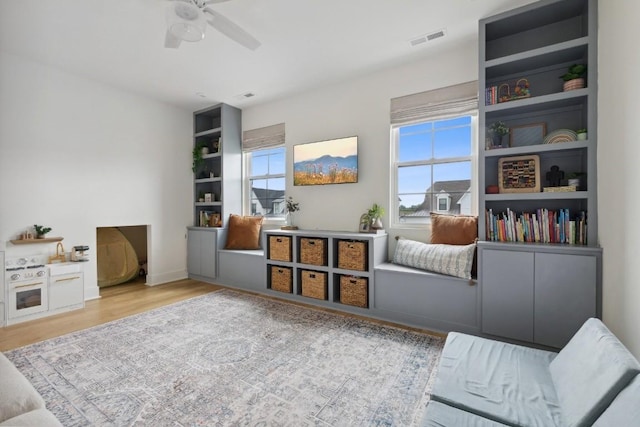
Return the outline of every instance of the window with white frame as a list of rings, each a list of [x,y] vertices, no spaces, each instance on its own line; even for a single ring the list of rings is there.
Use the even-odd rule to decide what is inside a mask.
[[[245,198],[249,203],[245,206],[251,206],[251,211],[247,215],[261,215],[267,217],[285,217],[285,180],[286,176],[285,157],[285,147],[272,148],[252,151],[245,154]]]
[[[464,115],[457,117],[426,121],[392,128],[395,151],[394,167],[395,189],[393,196],[395,224],[423,224],[429,222],[430,212],[458,214],[473,214],[475,205],[471,202],[473,194],[473,159],[475,115]]]
[[[243,209],[245,215],[259,215],[269,218],[284,218],[285,212],[285,181],[286,175],[285,152],[285,123],[244,131],[242,143],[243,159]]]

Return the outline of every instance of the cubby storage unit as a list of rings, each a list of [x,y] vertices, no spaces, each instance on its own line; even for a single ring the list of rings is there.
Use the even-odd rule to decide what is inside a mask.
[[[387,234],[375,234],[306,230],[265,230],[263,234],[262,242],[269,242],[265,255],[266,273],[266,292],[280,291],[279,286],[274,287],[274,270],[287,269],[291,270],[292,286],[291,293],[273,292],[277,296],[346,311],[364,314],[370,314],[374,299],[374,267],[386,262],[388,238]],[[272,249],[283,243],[288,250],[290,241],[291,261],[280,260],[279,252]]]
[[[217,240],[215,235],[203,234],[208,228],[223,226],[229,214],[241,212],[241,147],[241,110],[225,104],[219,104],[194,113],[193,150],[199,150],[205,146],[207,153],[202,155],[202,161],[194,170],[194,218],[193,227],[189,227],[188,238],[188,272],[190,277],[203,280],[216,278],[216,247],[208,244]]]
[[[482,333],[551,346],[561,346],[588,317],[601,314],[600,299],[596,294],[601,282],[601,270],[597,267],[601,254],[597,239],[597,176],[596,169],[597,147],[597,0],[544,0],[479,21],[479,124],[480,134],[487,137],[479,149],[479,279],[482,295]],[[587,65],[586,87],[564,91],[561,77],[574,63]],[[495,122],[502,122],[511,130],[497,149],[491,140],[489,130]],[[534,183],[534,162],[524,167],[500,159],[527,156],[538,164],[539,178]],[[565,301],[569,298],[581,301],[581,308],[573,313],[553,305],[553,301]],[[526,284],[527,302],[503,297]],[[568,179],[574,173],[584,177],[578,186],[569,186]],[[586,255],[590,267],[573,275],[564,273],[583,266]],[[577,140],[574,132],[586,128],[589,136],[586,140]],[[555,307],[534,316],[528,315],[542,306]],[[510,258],[514,250],[520,257],[515,264]],[[518,331],[502,330],[498,323]],[[544,285],[540,279],[543,270],[547,280]],[[555,165],[564,175],[551,171]],[[500,175],[512,178],[500,181]]]

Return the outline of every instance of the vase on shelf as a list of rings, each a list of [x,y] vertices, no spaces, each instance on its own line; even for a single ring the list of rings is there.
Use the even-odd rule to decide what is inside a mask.
[[[286,217],[286,226],[289,227],[294,227],[295,225],[295,217],[294,212],[287,212]]]

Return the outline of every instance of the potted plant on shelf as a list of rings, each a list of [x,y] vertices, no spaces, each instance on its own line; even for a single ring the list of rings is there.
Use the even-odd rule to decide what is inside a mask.
[[[49,233],[52,229],[49,227],[42,226],[40,225],[34,224],[34,228],[38,239],[44,239],[47,233]]]
[[[587,66],[583,64],[574,64],[568,68],[568,72],[559,77],[564,80],[563,91],[568,91],[572,90],[581,89],[585,87],[585,80],[583,76],[587,70]]]
[[[193,161],[192,166],[192,170],[195,174],[199,167],[204,161],[203,155],[208,154],[208,148],[206,144],[201,142],[202,143],[197,143],[194,147],[192,151]]]
[[[299,202],[295,202],[292,196],[288,196],[285,201],[286,219],[286,226],[281,228],[285,229],[294,230],[298,228],[294,224],[294,213],[299,210]]]
[[[577,131],[576,129],[577,140],[587,140],[587,129],[578,129]]]
[[[381,221],[381,217],[385,214],[384,208],[376,203],[374,203],[370,209],[369,207],[367,214],[370,220],[372,229],[384,229],[383,225]]]
[[[581,190],[584,188],[583,185],[583,181],[586,176],[586,173],[582,172],[572,172],[567,175],[568,185],[571,186],[575,186],[577,190]]]
[[[492,139],[492,148],[502,148],[502,140],[503,136],[509,134],[509,129],[503,121],[497,121],[492,124],[489,129],[490,134]]]

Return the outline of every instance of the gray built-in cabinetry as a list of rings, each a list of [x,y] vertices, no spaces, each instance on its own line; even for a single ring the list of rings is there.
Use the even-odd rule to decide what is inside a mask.
[[[479,152],[479,279],[482,290],[482,332],[488,334],[560,348],[588,317],[601,316],[601,251],[597,245],[597,173],[596,169],[597,145],[597,0],[549,0],[538,2],[481,20],[479,27],[479,86],[480,90],[479,129],[483,137]],[[521,213],[540,214],[539,209],[568,210],[572,221],[584,211],[587,218],[587,244],[491,242],[490,224],[486,219],[487,212],[500,216],[508,210],[513,212],[516,219]],[[540,191],[487,194],[485,188],[499,185],[499,163],[502,158],[523,155],[539,155]],[[530,135],[510,146],[508,135],[503,138],[502,148],[490,148],[483,139],[491,125],[500,120],[512,129],[523,126],[544,124],[547,134],[562,129],[588,129],[588,139],[544,144],[542,138],[532,140]],[[566,174],[560,185],[567,185],[568,174],[576,172],[586,173],[586,177],[575,192],[542,192],[543,188],[549,186],[545,176],[552,166],[557,166]],[[484,89],[509,84],[511,95],[516,95],[515,83],[526,78],[531,96],[491,104],[485,95]],[[587,64],[586,87],[564,92],[561,77],[572,64]]]
[[[220,104],[194,112],[194,125],[193,148],[207,147],[208,153],[203,155],[203,161],[194,172],[194,219],[193,226],[188,228],[188,269],[189,277],[201,279],[212,279],[216,277],[216,253],[217,231],[214,222],[205,222],[204,218],[218,215],[223,226],[231,213],[240,214],[242,197],[241,187],[242,183],[241,168],[241,110],[226,104]],[[203,201],[198,200],[206,194],[211,194],[211,200]]]
[[[361,314],[369,314],[369,309],[374,307],[374,267],[386,262],[388,238],[388,234],[374,234],[305,230],[292,231],[288,230],[268,230],[263,233],[263,244],[265,248],[266,279],[265,288],[266,292],[274,296]],[[344,286],[364,286],[365,293],[364,306],[345,304],[340,294],[342,280]],[[309,280],[315,283],[326,282],[326,296],[322,298],[303,296],[302,280]],[[302,248],[304,244],[317,246],[313,250],[321,250],[320,246],[324,247],[324,255],[315,258],[318,262],[312,264],[306,259]],[[290,292],[275,290],[274,280],[282,281],[279,274],[284,274],[291,279]],[[348,247],[353,247],[363,256],[362,263],[355,257],[348,260],[340,257],[350,256]],[[353,262],[353,267],[343,265],[343,261]],[[280,249],[284,246],[285,250],[274,251],[275,244]]]

